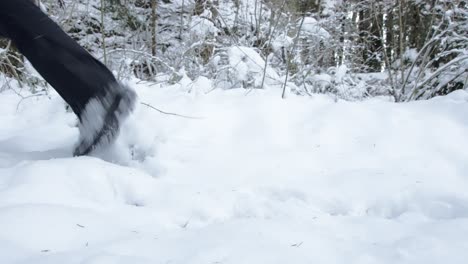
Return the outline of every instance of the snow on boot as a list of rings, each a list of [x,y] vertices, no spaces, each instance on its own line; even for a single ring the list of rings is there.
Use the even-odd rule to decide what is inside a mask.
[[[74,151],[74,156],[88,155],[95,150],[107,147],[114,142],[120,131],[121,126],[124,121],[134,109],[136,100],[136,93],[129,88],[119,83],[117,83],[109,88],[107,93],[104,96],[90,99],[83,110],[79,117],[80,121],[79,125],[80,137],[79,142]]]

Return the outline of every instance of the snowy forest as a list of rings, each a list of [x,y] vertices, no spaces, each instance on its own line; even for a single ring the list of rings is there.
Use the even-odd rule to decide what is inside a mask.
[[[39,1],[43,9],[83,46],[107,65],[122,79],[134,77],[151,82],[177,83],[184,78],[189,81],[204,80],[210,87],[206,90],[239,88],[250,89],[264,89],[275,88],[284,90],[283,97],[290,93],[308,95],[319,93],[333,94],[342,99],[355,100],[376,96],[389,96],[397,102],[425,99],[466,88],[468,75],[467,47],[468,43],[468,4],[462,0],[394,0],[390,1],[350,0],[269,1],[253,0],[214,1],[206,0],[145,1],[141,0],[81,0],[77,1],[57,0]],[[23,58],[8,41],[0,42],[0,70],[6,78],[14,78],[38,91],[45,87],[45,83],[25,67]]]
[[[468,264],[468,0],[0,0],[0,264]]]

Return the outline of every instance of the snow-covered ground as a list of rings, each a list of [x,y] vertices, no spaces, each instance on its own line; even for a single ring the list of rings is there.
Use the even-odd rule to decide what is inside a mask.
[[[9,89],[0,94],[0,263],[49,264],[146,264],[169,263],[173,264],[308,263],[466,263],[468,256],[468,93],[463,91],[428,101],[396,104],[377,99],[354,103],[334,100],[326,96],[281,98],[281,91],[253,91],[247,94],[241,89],[227,91],[215,90],[207,94],[199,86],[163,88],[134,83],[141,100],[165,111],[196,117],[191,119],[162,114],[141,104],[114,147],[96,157],[71,158],[72,149],[78,135],[74,116],[66,110],[57,94],[22,99]]]

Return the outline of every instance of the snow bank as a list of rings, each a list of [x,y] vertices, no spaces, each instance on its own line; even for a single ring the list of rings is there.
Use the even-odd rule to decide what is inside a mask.
[[[211,35],[215,35],[218,31],[218,30],[214,24],[209,20],[203,17],[197,16],[192,16],[191,20],[190,21],[190,26],[189,24],[191,34],[198,37],[202,36]]]
[[[465,263],[468,256],[466,235],[468,231],[468,151],[468,93],[463,91],[428,101],[403,104],[393,104],[376,99],[355,103],[334,100],[326,96],[315,95],[311,98],[291,96],[283,101],[279,90],[255,90],[246,95],[244,89],[205,91],[206,79],[182,86],[163,87],[134,84],[142,101],[163,110],[193,117],[185,118],[162,114],[147,106],[141,104],[113,148],[94,157],[70,158],[78,134],[73,115],[67,112],[59,97],[33,97],[22,101],[11,91],[0,93],[0,263],[78,263],[93,264],[116,263],[127,264],[148,263]]]
[[[315,37],[326,39],[330,38],[330,34],[323,28],[320,26],[317,20],[311,17],[305,17],[303,22],[302,31],[304,31],[304,33],[309,34]]]
[[[264,87],[261,87],[264,73],[265,61],[255,49],[247,47],[234,46],[227,49],[227,53],[229,58],[229,65],[235,71],[232,75],[240,82],[239,85],[233,88],[265,88],[271,85],[279,87],[280,82],[280,78],[274,69],[268,66],[265,72],[265,80]]]

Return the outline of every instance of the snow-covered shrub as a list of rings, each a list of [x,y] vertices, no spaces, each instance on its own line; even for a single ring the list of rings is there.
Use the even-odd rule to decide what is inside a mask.
[[[387,82],[388,76],[384,73],[354,73],[345,64],[338,67],[332,67],[323,72],[318,72],[311,74],[304,79],[302,87],[305,91],[306,94],[319,93],[334,95],[341,99],[348,100],[360,100],[370,96],[376,96],[387,95],[389,94],[385,87],[389,87]],[[297,94],[303,94],[303,91],[297,90]]]
[[[217,87],[225,89],[234,88],[241,88],[256,89],[277,86],[281,83],[280,78],[277,72],[269,66],[265,70],[265,61],[261,56],[258,51],[253,48],[236,46],[223,49],[218,53],[213,61],[211,66],[217,69],[216,81],[215,82]],[[265,80],[262,88],[262,81],[265,74]]]

